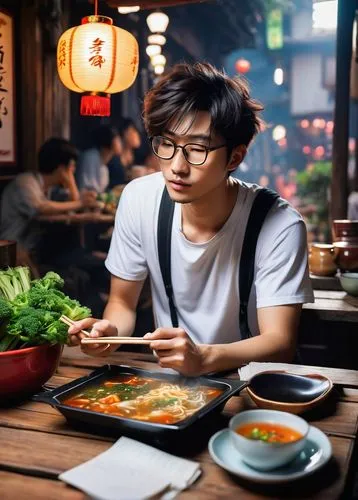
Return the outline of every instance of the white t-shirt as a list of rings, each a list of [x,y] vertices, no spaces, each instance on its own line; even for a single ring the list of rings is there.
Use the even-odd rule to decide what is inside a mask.
[[[353,220],[358,220],[358,191],[354,191],[352,192],[351,192],[348,198],[348,219]]]
[[[181,205],[176,202],[173,220],[171,255],[171,270],[175,304],[177,309],[179,326],[185,330],[195,343],[228,343],[240,340],[239,317],[240,302],[238,280],[240,257],[245,230],[252,203],[260,187],[256,185],[248,185],[235,180],[240,184],[236,204],[228,220],[214,237],[203,243],[194,243],[187,240],[181,229]],[[171,327],[170,311],[158,260],[157,239],[157,222],[164,182],[162,174],[156,173],[135,180],[128,184],[122,194],[116,217],[115,227],[106,264],[107,269],[114,275],[126,280],[143,280],[150,273],[155,321],[157,326]],[[260,233],[257,245],[254,281],[251,292],[248,310],[249,326],[252,334],[258,334],[257,308],[314,301],[308,273],[306,227],[300,215],[286,202],[280,199],[267,216]]]
[[[40,237],[40,228],[35,218],[38,213],[39,206],[46,201],[43,185],[43,177],[38,173],[30,172],[26,172],[19,175],[7,185],[3,192],[1,200],[0,238],[4,239],[15,240],[25,249],[30,250],[34,249]]]

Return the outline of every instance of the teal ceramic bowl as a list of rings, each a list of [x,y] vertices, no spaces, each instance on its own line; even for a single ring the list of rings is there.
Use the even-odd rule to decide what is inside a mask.
[[[358,272],[356,273],[347,272],[340,275],[340,282],[343,289],[350,295],[354,296],[358,296]]]

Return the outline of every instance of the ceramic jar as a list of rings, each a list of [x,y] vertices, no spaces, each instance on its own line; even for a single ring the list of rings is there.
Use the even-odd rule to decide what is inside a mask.
[[[321,276],[332,276],[336,274],[337,268],[336,259],[338,251],[332,244],[314,243],[310,246],[309,257],[309,265],[310,273],[314,275]]]
[[[358,245],[358,220],[345,220],[333,220],[333,242],[339,241],[346,242],[354,245]]]
[[[337,265],[341,272],[347,272],[345,271],[354,272],[358,272],[358,244],[353,244],[349,242],[342,241],[334,242],[334,247],[338,250],[337,261]]]

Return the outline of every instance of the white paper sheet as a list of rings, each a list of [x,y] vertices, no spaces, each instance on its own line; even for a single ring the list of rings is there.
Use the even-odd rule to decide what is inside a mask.
[[[60,475],[59,479],[83,491],[93,498],[100,500],[130,500],[150,498],[156,495],[166,500],[174,498],[178,492],[188,487],[199,477],[201,472],[199,463],[187,460],[161,451],[155,448],[122,436],[110,449],[94,458]]]

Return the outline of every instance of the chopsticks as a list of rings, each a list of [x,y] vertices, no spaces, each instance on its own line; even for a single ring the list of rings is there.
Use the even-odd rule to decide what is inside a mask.
[[[148,339],[148,340],[141,337],[99,337],[97,338],[85,338],[81,340],[82,345],[83,344],[135,344],[148,345],[153,341]]]
[[[62,315],[59,319],[68,326],[72,326],[74,323],[74,321],[67,317],[68,316]],[[80,332],[88,337],[90,336],[90,333],[88,331],[84,330],[80,330]]]
[[[81,344],[136,344],[149,345],[152,341],[148,339],[144,339],[143,337],[118,337],[120,336],[108,337],[88,338],[91,334],[85,330],[80,330],[80,333],[82,333],[88,337],[81,340]],[[68,326],[72,326],[75,322],[63,314],[59,319]]]

